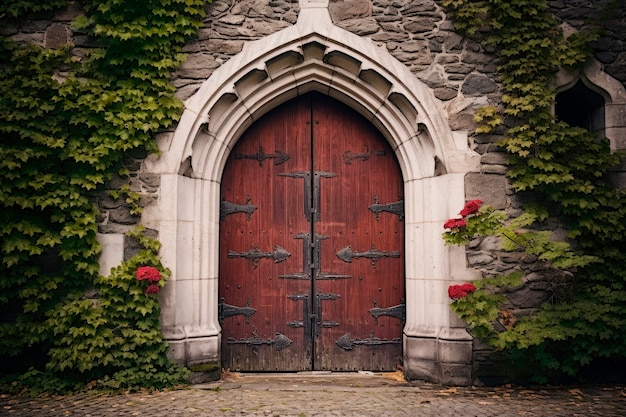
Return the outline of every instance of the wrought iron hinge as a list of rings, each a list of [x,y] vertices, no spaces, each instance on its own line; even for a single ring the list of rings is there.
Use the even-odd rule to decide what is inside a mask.
[[[378,318],[382,316],[388,316],[393,317],[399,319],[403,322],[405,322],[406,316],[406,304],[401,304],[394,306],[384,308],[378,307],[374,299],[374,307],[368,311],[374,318],[377,324]]]
[[[379,196],[375,194],[374,200],[374,204],[370,205],[368,208],[376,215],[376,219],[379,220],[381,212],[386,212],[398,215],[399,217],[399,221],[402,221],[404,218],[404,201],[400,200],[395,202],[384,204],[379,204]]]
[[[367,258],[371,259],[372,267],[375,268],[376,266],[376,262],[382,258],[387,258],[391,257],[395,258],[400,257],[400,252],[396,251],[388,252],[380,251],[374,247],[369,250],[364,252],[352,251],[351,247],[347,246],[336,253],[337,257],[347,263],[351,263],[354,258]]]
[[[251,219],[251,214],[256,211],[257,207],[251,204],[250,196],[247,196],[246,200],[246,204],[238,204],[230,202],[225,200],[221,201],[220,206],[220,221],[222,221],[229,215],[241,212],[246,213],[246,217],[248,221]]]
[[[350,333],[347,333],[340,337],[335,343],[340,347],[345,350],[352,350],[355,345],[364,345],[368,346],[372,348],[376,348],[382,345],[386,345],[401,344],[402,342],[400,338],[395,338],[391,340],[383,339],[374,336],[374,331],[371,331],[369,338],[365,339],[352,339]]]
[[[253,249],[246,252],[238,252],[231,250],[228,251],[228,258],[242,257],[250,260],[255,268],[258,267],[259,260],[262,258],[268,258],[273,259],[275,263],[279,263],[285,261],[291,254],[283,248],[277,245],[274,248],[274,252],[261,252],[257,245],[254,245]]]
[[[224,299],[222,299],[218,306],[218,321],[223,322],[226,317],[230,317],[238,315],[242,315],[246,317],[246,323],[249,323],[249,317],[256,313],[257,310],[251,307],[250,306],[250,300],[248,297],[247,302],[245,307],[236,306],[224,303]]]
[[[254,355],[258,357],[258,348],[263,345],[274,345],[275,350],[279,351],[284,349],[291,345],[293,341],[284,335],[278,332],[275,333],[275,337],[272,339],[264,339],[258,336],[258,332],[256,328],[253,331],[253,336],[249,338],[243,339],[238,340],[231,337],[227,339],[227,344],[242,344],[252,346]]]
[[[289,160],[290,156],[277,149],[274,154],[266,154],[261,146],[259,146],[259,151],[255,154],[235,154],[235,159],[247,159],[256,160],[259,162],[259,166],[262,166],[265,159],[274,159],[274,165],[279,165]]]

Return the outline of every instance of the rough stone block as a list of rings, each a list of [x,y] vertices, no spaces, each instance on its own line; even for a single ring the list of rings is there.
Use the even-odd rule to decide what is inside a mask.
[[[453,341],[439,340],[438,344],[439,356],[438,354],[439,359],[442,363],[453,364],[460,364],[471,365],[473,354],[473,341]]]
[[[496,92],[498,89],[498,85],[492,80],[485,76],[479,75],[469,75],[466,79],[462,86],[462,91],[465,95],[472,96],[478,96],[482,95]]]
[[[371,2],[367,1],[353,0],[342,1],[334,2],[329,4],[329,10],[332,20],[336,22],[345,20],[365,17],[369,17],[372,13]]]
[[[465,181],[466,189],[465,196],[467,200],[476,199],[481,199],[485,204],[490,205],[497,209],[504,209],[507,205],[507,198],[506,194],[507,188],[507,181],[506,177],[502,175],[479,173],[468,173],[465,177]]]
[[[189,384],[199,384],[219,380],[221,375],[221,368],[219,362],[208,362],[206,363],[198,364],[190,366],[189,367],[190,372],[189,377]]]
[[[550,297],[550,293],[544,291],[538,290],[534,290],[529,287],[514,292],[508,295],[508,299],[512,305],[518,308],[534,308],[539,307],[543,303],[547,301]]]
[[[167,357],[174,362],[177,366],[184,366],[186,361],[185,349],[185,345],[184,341],[174,341],[168,340],[168,344]]]
[[[405,354],[414,359],[420,360],[433,361],[437,360],[437,340],[433,338],[412,338],[406,337],[404,345]]]
[[[412,381],[416,380],[438,382],[439,380],[439,366],[437,362],[414,359],[410,358],[405,355],[404,364],[404,375],[407,380]]]
[[[217,363],[219,360],[219,336],[213,337],[205,337],[189,339],[186,340],[186,362],[188,367],[195,365],[210,363]]]
[[[116,267],[121,264],[123,259],[124,243],[124,236],[121,234],[104,234],[98,233],[96,237],[98,241],[102,246],[103,249],[100,255],[99,262],[99,274],[103,276],[109,276],[111,268]]]
[[[338,25],[343,28],[360,36],[363,36],[373,34],[379,31],[380,27],[379,26],[374,19],[352,19],[339,22]]]
[[[619,188],[626,189],[626,172],[611,172],[608,177],[610,184],[614,186],[615,188]]]
[[[484,154],[481,158],[481,163],[485,164],[498,165],[506,165],[507,163],[508,156],[506,153],[498,152],[491,152]]]
[[[67,26],[63,24],[59,23],[54,23],[48,27],[45,33],[44,42],[44,47],[52,49],[56,49],[69,43],[70,37],[70,32]]]
[[[507,171],[507,167],[503,165],[492,165],[484,164],[482,165],[481,166],[481,172],[487,174],[506,175]]]
[[[439,382],[443,384],[455,385],[460,386],[464,386],[471,385],[473,380],[473,370],[471,365],[450,364],[442,363],[440,366],[440,373]]]

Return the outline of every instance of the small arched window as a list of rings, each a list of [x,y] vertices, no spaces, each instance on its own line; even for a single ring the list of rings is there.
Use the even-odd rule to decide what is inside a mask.
[[[556,95],[555,113],[557,120],[563,121],[573,126],[584,128],[601,136],[604,136],[605,124],[605,100],[600,94],[592,90],[583,83],[580,79],[574,86]]]

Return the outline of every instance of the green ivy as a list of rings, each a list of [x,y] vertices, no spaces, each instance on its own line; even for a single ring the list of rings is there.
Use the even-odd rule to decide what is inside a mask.
[[[544,375],[555,371],[575,376],[581,368],[599,358],[623,361],[626,357],[626,251],[622,250],[626,226],[626,193],[607,184],[607,171],[620,163],[621,154],[610,152],[609,141],[584,130],[554,120],[550,109],[555,98],[554,77],[559,68],[581,68],[591,55],[589,42],[597,38],[598,31],[591,30],[564,37],[550,11],[546,0],[444,0],[443,4],[458,29],[495,50],[498,58],[500,78],[503,91],[501,107],[488,107],[478,112],[475,119],[480,123],[477,134],[488,133],[502,125],[507,126],[506,137],[497,144],[509,153],[509,175],[516,192],[532,191],[541,195],[546,202],[555,204],[569,231],[569,237],[577,241],[578,247],[585,255],[601,260],[577,269],[569,298],[555,304],[546,304],[533,319],[520,326],[519,332],[535,336],[534,340],[522,345],[511,340],[507,345],[517,359],[525,358],[524,366]],[[526,208],[544,217],[546,209],[536,204]]]
[[[158,285],[163,286],[169,273],[158,260],[159,242],[141,234],[142,230],[138,229],[130,236],[139,240],[142,250],[120,266],[113,268],[109,277],[99,277],[94,283],[99,295],[94,299],[86,299],[83,293],[73,293],[49,313],[45,325],[55,330],[55,339],[46,368],[51,374],[63,374],[65,379],[73,379],[79,383],[90,380],[92,388],[134,389],[138,387],[156,389],[184,383],[187,375],[185,371],[174,366],[166,357],[167,345],[162,339],[159,318],[159,303],[155,294],[146,294],[146,281],[138,281],[135,276],[137,269],[143,266],[151,266],[161,271],[162,278]]]
[[[195,34],[201,23],[206,2],[202,0],[86,0],[81,3],[86,13],[74,21],[74,29],[90,36],[93,47],[79,54],[70,46],[51,51],[35,45],[17,45],[8,36],[0,39],[0,176],[0,244],[2,251],[0,266],[0,361],[2,371],[19,371],[28,366],[35,367],[27,376],[34,377],[45,370],[63,376],[68,368],[82,374],[86,358],[79,358],[80,350],[75,350],[73,363],[60,362],[60,340],[68,342],[67,322],[51,320],[53,313],[61,312],[77,321],[99,323],[107,310],[107,319],[129,324],[133,317],[113,314],[107,308],[125,312],[125,304],[146,302],[141,308],[152,317],[156,303],[147,298],[137,299],[135,293],[117,293],[118,303],[102,309],[93,309],[79,296],[87,289],[104,283],[98,275],[99,246],[96,240],[98,211],[93,196],[104,191],[112,174],[123,171],[122,163],[132,152],[158,153],[154,138],[156,132],[171,126],[180,116],[183,106],[175,96],[168,78],[183,60],[182,48],[186,40]],[[55,0],[1,2],[0,19],[3,23],[19,22],[31,13],[60,10],[67,2]],[[160,365],[165,355],[156,326],[143,336],[152,341],[138,339],[124,348],[141,346],[140,355],[128,360],[146,365],[141,372],[124,378],[140,385],[150,371],[144,358],[161,357],[153,363]],[[103,353],[90,377],[119,379],[120,374],[141,368],[128,367],[126,371],[111,369],[109,354]],[[126,187],[111,192],[124,196],[136,215],[140,212],[136,195]],[[77,346],[89,346],[91,334],[75,334]],[[121,358],[110,353],[116,362]],[[115,272],[128,275],[128,270]]]
[[[481,200],[471,200],[461,212],[464,217],[460,222],[443,224],[448,230],[443,235],[444,241],[450,245],[468,245],[475,239],[490,236],[497,238],[503,251],[520,253],[522,262],[535,262],[532,271],[540,270],[553,286],[552,297],[560,300],[565,293],[557,277],[568,276],[571,270],[599,262],[597,257],[585,255],[572,249],[569,243],[553,240],[552,231],[535,229],[537,225],[537,216],[530,213],[524,213],[517,217],[508,218],[506,214],[489,206],[482,206]],[[536,326],[538,317],[542,314],[524,314],[519,318],[505,308],[507,300],[503,292],[520,289],[523,284],[523,267],[519,264],[512,273],[495,277],[487,277],[472,282],[476,289],[462,296],[452,293],[454,300],[451,305],[452,310],[461,318],[466,321],[471,334],[499,350],[508,349],[523,349],[540,344],[548,337],[544,329]]]
[[[188,373],[186,369],[176,367],[167,357],[167,344],[162,340],[159,303],[156,294],[146,294],[147,282],[136,279],[136,272],[139,267],[150,266],[160,271],[161,279],[158,285],[162,287],[169,276],[169,270],[165,269],[158,258],[159,242],[152,238],[145,236],[143,227],[127,234],[137,240],[142,249],[129,260],[114,268],[108,277],[99,277],[93,282],[96,290],[90,298],[80,291],[68,294],[63,301],[47,312],[43,325],[52,329],[54,340],[48,354],[49,359],[43,370],[32,368],[17,379],[17,390],[27,386],[32,392],[62,393],[85,389],[116,390],[159,389],[186,383]]]
[[[0,19],[3,19],[7,17],[16,18],[21,17],[29,13],[45,12],[52,11],[59,9],[67,4],[67,0],[49,0],[45,1],[35,0],[23,0],[19,1],[11,0],[2,0],[0,3]]]

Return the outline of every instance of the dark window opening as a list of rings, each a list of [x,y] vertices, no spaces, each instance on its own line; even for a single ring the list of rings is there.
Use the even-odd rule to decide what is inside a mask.
[[[581,127],[593,132],[602,134],[605,127],[605,117],[604,110],[605,102],[602,96],[588,88],[580,79],[573,87],[561,93],[557,94],[555,110],[557,120],[563,121],[573,126]]]

